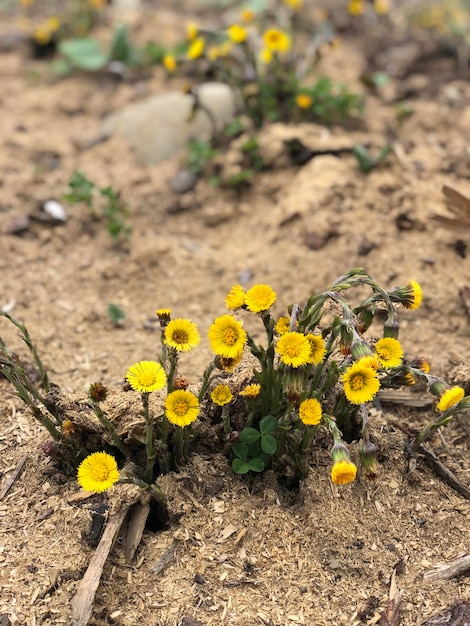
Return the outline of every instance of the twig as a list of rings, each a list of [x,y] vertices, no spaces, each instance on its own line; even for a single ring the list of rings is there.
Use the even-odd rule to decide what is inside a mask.
[[[5,483],[0,491],[0,500],[2,500],[5,496],[20,474],[29,456],[24,456],[19,462],[10,476]]]
[[[176,549],[176,542],[173,542],[170,546],[156,562],[152,568],[152,573],[158,575],[173,559],[175,555]]]
[[[380,624],[382,626],[397,626],[400,624],[401,620],[400,604],[402,595],[402,591],[399,590],[396,584],[396,570],[394,569],[391,579],[390,584],[389,598],[387,610],[382,613]]]
[[[441,580],[447,580],[461,574],[470,569],[470,554],[466,555],[448,563],[437,567],[424,573],[423,580],[426,582],[433,582]]]
[[[426,462],[432,470],[452,488],[468,500],[470,500],[470,488],[461,483],[451,471],[442,463],[439,460],[434,453],[421,444],[418,449],[423,455]]]
[[[126,507],[111,516],[98,546],[92,558],[85,574],[79,584],[76,592],[71,602],[72,614],[72,626],[87,626],[92,613],[94,599],[107,558],[113,546],[120,528],[130,508]]]

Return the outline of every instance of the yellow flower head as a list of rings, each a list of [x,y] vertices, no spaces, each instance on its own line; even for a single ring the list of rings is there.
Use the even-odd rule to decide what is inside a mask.
[[[243,349],[247,341],[247,334],[243,328],[242,323],[238,321],[231,315],[223,315],[216,319],[209,329],[208,335],[212,350],[217,355],[227,358],[235,358],[239,356]]]
[[[309,398],[303,401],[302,401],[299,407],[299,417],[302,422],[307,425],[317,425],[320,423],[322,415],[322,408],[320,403],[317,399],[313,398]]]
[[[380,364],[384,368],[391,368],[401,366],[403,355],[403,350],[400,342],[396,339],[390,337],[386,337],[376,342],[375,347],[377,358]]]
[[[189,23],[187,26],[187,37],[189,41],[193,41],[197,38],[198,32],[198,30],[197,26],[193,23]]]
[[[297,11],[301,9],[303,5],[303,0],[283,0],[284,4],[285,4],[290,7],[293,11]]]
[[[273,60],[273,54],[271,50],[267,48],[263,48],[259,53],[259,59],[262,64],[269,65]]]
[[[371,356],[367,356],[363,357],[357,361],[357,364],[361,364],[361,366],[368,367],[372,368],[372,369],[376,370],[379,368],[380,364],[376,356],[374,355],[369,355]]]
[[[310,333],[306,335],[306,337],[310,344],[311,352],[309,360],[309,363],[316,365],[320,363],[324,360],[326,352],[325,342],[321,336]]]
[[[416,310],[420,305],[422,301],[422,291],[421,287],[418,283],[414,281],[410,281],[407,286],[409,291],[410,291],[409,300],[403,302],[403,306],[411,310]]]
[[[187,52],[188,59],[193,60],[197,59],[203,55],[205,46],[205,41],[201,36],[193,40]]]
[[[445,411],[457,404],[462,400],[465,394],[464,389],[458,386],[454,386],[443,393],[437,405],[437,409],[440,411]]]
[[[373,4],[375,12],[380,15],[385,15],[389,13],[391,8],[391,4],[390,0],[374,0],[374,4]]]
[[[296,103],[298,107],[302,109],[306,109],[310,107],[311,106],[313,102],[313,98],[309,94],[303,93],[301,93],[296,96]]]
[[[256,383],[248,385],[238,394],[244,397],[253,398],[257,397],[260,393],[261,389],[261,385]]]
[[[277,353],[280,355],[281,361],[287,365],[294,367],[302,366],[308,363],[310,358],[311,352],[310,342],[304,334],[296,332],[287,332],[279,338],[276,348]]]
[[[242,21],[246,23],[250,23],[254,20],[255,14],[252,10],[246,9],[245,9],[241,11],[241,17]]]
[[[72,435],[76,432],[76,428],[74,423],[70,420],[68,419],[63,421],[62,424],[62,432],[65,437],[68,437]]]
[[[225,302],[227,309],[232,310],[236,310],[244,306],[245,302],[245,290],[238,284],[233,286],[226,297]]]
[[[167,308],[160,308],[162,309],[157,309],[155,313],[160,319],[164,318],[165,320],[169,321],[171,314],[171,309]]]
[[[281,335],[285,334],[285,333],[289,332],[290,326],[290,318],[286,316],[283,316],[279,317],[275,325],[275,329],[278,334]]]
[[[371,367],[364,366],[360,361],[351,365],[342,376],[344,387],[344,391],[347,398],[352,404],[359,404],[371,401],[379,390],[380,384],[376,371]]]
[[[227,385],[220,384],[216,386],[213,390],[211,394],[211,398],[214,403],[220,406],[223,406],[231,402],[233,395],[230,389]]]
[[[347,484],[354,481],[356,477],[357,469],[354,463],[350,461],[346,460],[341,460],[335,463],[334,462],[331,472],[331,479],[334,484],[342,485]]]
[[[163,64],[166,70],[171,73],[175,71],[177,67],[177,63],[175,57],[172,55],[166,54],[163,58]]]
[[[288,52],[291,46],[291,39],[289,35],[285,32],[281,30],[272,28],[266,31],[263,35],[263,39],[264,45],[269,51],[274,52],[284,53]]]
[[[198,346],[200,342],[200,336],[195,323],[187,319],[174,319],[168,323],[165,329],[164,336],[164,340],[165,344],[174,349],[185,352],[189,351]]]
[[[230,40],[235,43],[240,43],[244,42],[247,38],[247,32],[245,28],[238,24],[234,24],[227,29],[227,34]]]
[[[234,357],[227,357],[217,356],[216,363],[217,367],[222,370],[228,372],[233,372],[240,363],[243,357],[243,350]]]
[[[166,384],[167,380],[165,371],[159,363],[154,361],[140,361],[131,366],[126,373],[126,378],[133,390],[143,393],[149,393],[163,388]]]
[[[362,15],[364,13],[365,9],[365,4],[364,0],[349,0],[348,5],[348,11],[351,15],[356,16]]]
[[[245,303],[248,309],[249,310],[255,313],[266,311],[273,305],[276,299],[276,294],[269,285],[261,284],[257,284],[246,292]]]
[[[417,368],[424,372],[426,374],[430,372],[430,365],[426,358],[422,357],[417,357],[411,364],[412,366]]]
[[[78,467],[77,478],[79,484],[85,491],[98,493],[103,492],[111,487],[119,478],[119,473],[116,461],[114,457],[104,452],[95,452],[86,457]]]
[[[180,427],[184,427],[192,423],[197,419],[199,412],[199,402],[197,397],[192,393],[186,390],[177,390],[169,393],[165,400],[165,413],[169,422]]]

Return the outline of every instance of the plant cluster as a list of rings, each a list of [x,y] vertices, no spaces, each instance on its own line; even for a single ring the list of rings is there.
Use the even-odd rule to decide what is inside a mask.
[[[184,466],[198,432],[197,423],[216,430],[221,452],[229,458],[235,474],[249,474],[271,469],[293,485],[307,476],[310,467],[312,446],[318,433],[331,437],[331,481],[339,485],[353,482],[360,466],[366,478],[375,479],[379,473],[378,451],[368,420],[368,408],[381,389],[406,387],[422,382],[437,399],[437,417],[409,442],[408,450],[415,453],[432,433],[449,422],[457,411],[470,408],[470,399],[461,387],[451,386],[431,372],[426,358],[406,359],[399,339],[398,306],[414,311],[421,304],[422,294],[419,284],[411,280],[407,285],[385,290],[363,269],[355,269],[343,275],[324,291],[311,296],[303,307],[291,305],[283,316],[274,317],[271,311],[278,296],[269,285],[257,284],[247,290],[236,284],[224,300],[228,312],[216,318],[207,330],[213,357],[198,383],[192,385],[181,373],[181,360],[201,343],[197,325],[187,318],[172,318],[170,309],[157,309],[162,342],[154,360],[142,360],[130,366],[125,376],[129,389],[140,395],[140,435],[123,432],[106,412],[107,388],[99,381],[89,387],[88,404],[102,428],[91,437],[59,404],[26,328],[9,314],[2,312],[18,329],[32,353],[41,381],[35,384],[21,361],[0,338],[0,370],[52,437],[48,452],[78,468],[78,481],[86,491],[101,492],[118,482],[135,484],[162,497],[155,483],[156,476]],[[258,344],[245,329],[243,317],[255,316],[264,329],[265,339]],[[348,291],[357,287],[370,290],[370,294],[353,306],[346,297]],[[347,443],[359,440],[358,461],[351,458]],[[372,323],[381,320],[380,337],[369,336]]]
[[[68,184],[69,189],[67,193],[63,195],[63,199],[73,204],[78,203],[86,205],[91,214],[94,219],[105,221],[106,228],[112,239],[115,244],[120,244],[129,239],[132,230],[128,222],[128,210],[121,200],[119,192],[111,186],[99,188],[81,172],[75,171]]]

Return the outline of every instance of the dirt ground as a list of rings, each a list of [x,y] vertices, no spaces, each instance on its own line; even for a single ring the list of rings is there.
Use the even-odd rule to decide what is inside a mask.
[[[25,323],[53,380],[65,392],[85,396],[90,383],[100,380],[110,388],[115,403],[128,402],[121,386],[128,366],[138,360],[155,358],[160,339],[153,315],[157,308],[170,307],[175,317],[190,317],[201,329],[202,345],[183,360],[183,373],[195,383],[210,359],[206,328],[225,310],[224,297],[233,284],[267,283],[279,294],[274,309],[280,316],[293,301],[300,304],[352,267],[365,267],[385,289],[415,280],[423,286],[423,304],[416,312],[400,311],[400,339],[408,356],[427,356],[433,371],[469,389],[470,323],[465,288],[470,288],[469,226],[446,227],[432,218],[435,213],[449,215],[442,189],[445,184],[470,197],[470,87],[467,70],[426,32],[392,21],[357,24],[341,33],[340,44],[324,58],[318,70],[365,92],[359,75],[388,70],[392,79],[380,92],[368,92],[363,117],[346,128],[311,125],[268,128],[262,134],[267,153],[274,154],[272,165],[242,194],[210,187],[203,179],[192,193],[177,197],[167,183],[180,167],[181,157],[157,166],[138,166],[129,147],[118,136],[83,150],[83,145],[98,134],[103,116],[141,98],[176,87],[158,69],[138,81],[118,81],[81,74],[53,80],[46,62],[33,60],[23,44],[0,53],[0,251],[0,304]],[[251,481],[233,475],[224,456],[196,453],[185,471],[158,479],[170,502],[171,524],[156,532],[147,529],[134,564],[126,564],[121,539],[116,544],[104,570],[90,624],[130,626],[140,623],[155,626],[271,625],[347,626],[379,623],[388,602],[393,571],[401,599],[401,614],[396,624],[418,626],[457,600],[470,600],[469,576],[424,584],[424,572],[469,553],[470,502],[438,478],[421,459],[411,481],[405,479],[404,428],[418,428],[434,418],[434,405],[385,403],[371,415],[380,450],[381,476],[373,485],[361,479],[341,489],[330,484],[328,442],[313,449],[311,472],[297,493],[283,490],[269,474]],[[90,506],[105,500],[113,510],[132,492],[120,487],[108,495],[77,502],[78,485],[59,471],[41,449],[48,437],[2,379],[0,383],[0,468],[3,485],[21,459],[27,458],[22,472],[0,503],[0,623],[25,626],[71,624],[70,601],[93,553]],[[127,249],[116,249],[102,224],[92,221],[85,206],[65,205],[69,220],[59,226],[32,219],[28,228],[17,232],[16,225],[49,198],[60,199],[74,170],[81,170],[98,185],[118,188],[130,211],[132,233]],[[315,157],[302,167],[291,165],[282,150],[282,139],[289,135],[318,150],[367,142],[375,152],[391,141],[395,148],[383,165],[366,176],[349,151]],[[463,484],[470,488],[468,415],[458,415],[429,445]],[[182,9],[163,2],[134,25],[137,39],[144,42],[163,30],[170,41],[182,27]],[[4,319],[0,333],[11,349],[26,357],[25,346]],[[124,325],[115,328],[107,314],[108,303],[116,303],[125,313]],[[1,17],[1,35],[15,29],[16,15],[6,11]],[[184,22],[220,18],[207,10],[184,14]],[[412,112],[406,118],[397,117],[397,105],[404,101]],[[169,564],[156,575],[152,568],[166,553]]]

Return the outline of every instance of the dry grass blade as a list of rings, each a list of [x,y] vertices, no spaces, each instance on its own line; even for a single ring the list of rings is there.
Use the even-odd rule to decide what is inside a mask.
[[[445,198],[446,206],[452,214],[451,216],[436,214],[432,216],[435,221],[448,228],[459,230],[462,228],[470,230],[470,199],[451,187],[444,185],[442,190]]]
[[[29,456],[24,456],[19,462],[11,475],[6,481],[0,491],[0,500],[2,500],[5,496],[20,474]]]

